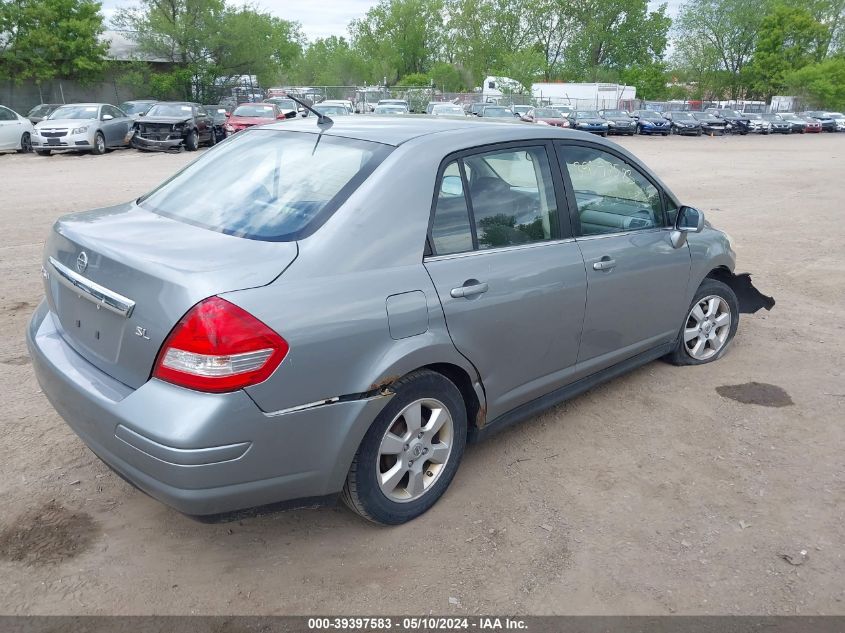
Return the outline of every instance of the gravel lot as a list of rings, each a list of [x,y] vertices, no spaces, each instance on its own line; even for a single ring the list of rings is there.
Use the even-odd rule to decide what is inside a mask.
[[[657,361],[470,449],[450,490],[431,512],[404,527],[380,528],[364,522],[342,507],[297,511],[219,525],[201,525],[144,496],[117,478],[72,434],[39,391],[25,348],[24,328],[42,294],[38,257],[51,224],[60,214],[118,203],[141,194],[192,159],[192,154],[143,154],[125,149],[103,157],[0,155],[0,218],[6,237],[0,249],[4,270],[0,284],[0,399],[0,613],[13,614],[311,614],[489,613],[572,614],[845,614],[845,378],[845,236],[843,175],[845,135],[714,138],[633,138],[620,141],[651,165],[684,200],[704,210],[708,218],[733,237],[740,271],[752,271],[756,285],[779,302],[772,312],[743,318],[733,349],[721,362],[698,368],[676,368]],[[757,389],[762,404],[743,404],[729,387],[753,382],[781,387],[789,398]]]

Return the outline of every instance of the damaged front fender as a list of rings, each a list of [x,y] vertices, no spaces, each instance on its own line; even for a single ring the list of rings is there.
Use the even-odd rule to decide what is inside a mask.
[[[735,274],[725,271],[719,270],[709,276],[723,282],[731,287],[737,297],[740,313],[752,314],[764,307],[768,312],[773,308],[776,302],[773,297],[762,294],[752,283],[750,273],[745,273]]]

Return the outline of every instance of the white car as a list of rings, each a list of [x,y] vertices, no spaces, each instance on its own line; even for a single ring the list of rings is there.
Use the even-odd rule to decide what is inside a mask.
[[[38,155],[48,155],[54,150],[67,149],[89,151],[98,155],[104,154],[108,148],[128,146],[130,137],[129,132],[134,120],[114,105],[99,103],[78,103],[65,105],[55,110],[48,118],[36,124],[32,138],[32,145]]]
[[[322,101],[319,105],[332,106],[341,106],[345,108],[349,111],[349,115],[355,113],[355,109],[351,100],[339,99],[335,99],[333,100],[326,100]]]
[[[0,106],[0,151],[20,151],[25,153],[32,151],[32,143],[33,125],[28,119],[20,115],[14,111],[4,106]]]

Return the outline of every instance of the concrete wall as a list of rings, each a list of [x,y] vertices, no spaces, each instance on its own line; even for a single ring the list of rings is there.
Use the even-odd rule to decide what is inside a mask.
[[[109,74],[101,81],[83,85],[77,81],[59,80],[42,83],[40,87],[33,81],[16,82],[0,80],[0,103],[22,114],[26,114],[33,106],[44,103],[102,102],[117,105],[121,102],[135,98],[144,98],[149,95],[135,94],[132,88],[119,84],[113,75]]]

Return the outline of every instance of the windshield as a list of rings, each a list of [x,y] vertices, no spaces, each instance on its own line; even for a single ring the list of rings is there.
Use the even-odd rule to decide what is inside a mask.
[[[293,100],[289,99],[274,98],[274,99],[268,101],[276,104],[279,108],[284,109],[295,110],[297,109],[297,105]]]
[[[759,120],[762,118],[767,118],[767,116],[772,116],[770,115],[763,115],[756,113],[743,113],[744,117],[750,120]]]
[[[371,142],[307,133],[250,130],[237,135],[192,163],[158,188],[139,200],[139,206],[152,212],[223,233],[265,241],[291,241],[310,234],[324,222],[369,175],[391,150],[389,146]]]
[[[462,108],[458,106],[448,106],[438,105],[433,107],[432,112],[433,114],[442,115],[458,115],[463,116],[464,112]]]
[[[50,120],[69,119],[97,119],[99,106],[95,105],[70,105],[68,106],[63,106],[57,109],[48,117]]]
[[[404,106],[394,105],[380,105],[375,107],[374,112],[376,114],[404,114],[408,111]]]
[[[561,114],[557,110],[551,109],[534,109],[534,117],[545,118],[561,118]]]
[[[835,119],[840,119],[845,118],[845,114],[844,116],[843,113],[835,112],[829,112],[825,114],[827,117]]]
[[[693,117],[700,121],[716,122],[719,120],[711,114],[707,113],[693,113]]]
[[[604,114],[605,117],[610,117],[629,118],[627,112],[619,110],[607,110]]]
[[[120,105],[120,109],[125,113],[129,115],[140,114],[146,113],[154,103],[146,102],[125,102]]]
[[[739,118],[741,118],[740,117],[739,113],[734,110],[728,109],[723,109],[718,111],[719,114],[724,117]]]
[[[598,112],[594,111],[580,111],[576,113],[576,118],[582,118],[586,119],[591,118],[600,118]]]
[[[512,117],[513,115],[509,110],[503,107],[485,107],[482,113],[482,117]]]
[[[684,112],[670,112],[671,116],[673,120],[678,121],[685,121],[694,120],[694,117],[690,113]]]
[[[56,109],[59,106],[43,104],[33,108],[27,115],[32,117],[37,116],[45,116]]]
[[[147,116],[152,117],[180,117],[187,118],[192,116],[193,109],[191,105],[175,103],[170,103],[168,104],[156,104],[147,112]]]
[[[655,120],[660,120],[664,118],[658,113],[654,111],[640,111],[639,116],[641,118]]]
[[[313,106],[316,111],[322,114],[329,115],[348,115],[348,111],[345,107],[336,105],[317,105]]]
[[[762,117],[764,120],[771,121],[779,121],[783,119],[779,116],[780,115],[775,114],[763,114]]]
[[[271,104],[246,104],[237,107],[233,112],[233,116],[266,118],[275,118],[275,107]]]

